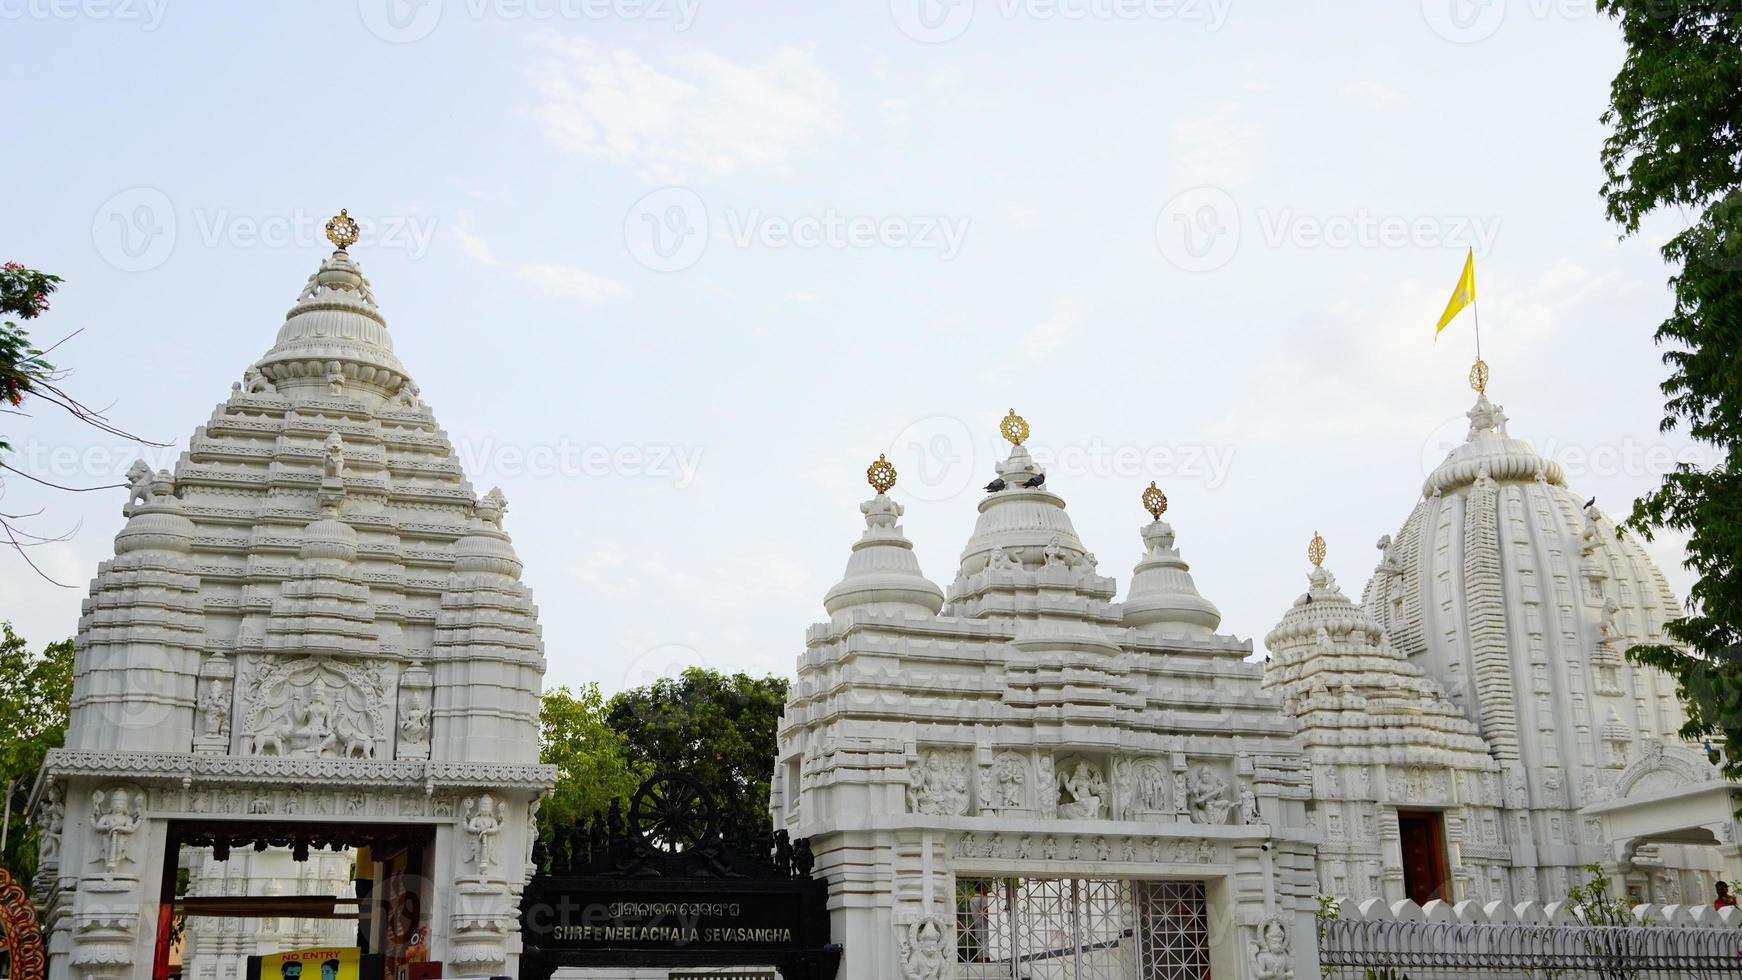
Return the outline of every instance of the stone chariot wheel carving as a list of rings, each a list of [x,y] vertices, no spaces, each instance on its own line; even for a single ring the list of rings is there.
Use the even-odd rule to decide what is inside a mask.
[[[658,853],[675,854],[690,850],[713,838],[716,827],[716,811],[713,803],[702,786],[690,777],[675,772],[654,776],[642,784],[631,799],[628,816],[631,830],[650,848]]]

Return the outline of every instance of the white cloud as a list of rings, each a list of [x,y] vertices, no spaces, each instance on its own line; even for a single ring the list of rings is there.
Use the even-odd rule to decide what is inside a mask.
[[[631,50],[605,48],[587,41],[544,40],[546,55],[530,71],[541,100],[533,112],[550,140],[575,156],[614,162],[656,179],[678,181],[716,177],[749,169],[787,173],[795,160],[821,152],[842,132],[839,86],[807,51],[784,47],[759,64],[738,64],[706,52],[692,51],[673,56],[664,66],[651,65]]]
[[[1400,93],[1382,83],[1368,79],[1349,82],[1343,86],[1341,93],[1345,97],[1373,108],[1388,108],[1400,105],[1406,101]]]
[[[1431,325],[1444,305],[1449,284],[1406,282],[1381,295],[1338,300],[1326,309],[1304,317],[1299,329],[1284,334],[1271,356],[1261,363],[1249,396],[1235,402],[1217,426],[1218,433],[1241,438],[1273,438],[1286,435],[1334,435],[1367,436],[1422,433],[1445,421],[1445,404],[1423,402],[1418,391],[1423,377],[1464,376],[1472,324],[1461,319],[1435,344]],[[1551,338],[1579,307],[1601,292],[1604,282],[1563,257],[1527,284],[1514,286],[1497,273],[1483,285],[1482,301],[1492,321],[1505,327],[1485,335],[1484,356],[1494,363],[1527,364],[1532,351]],[[1459,345],[1457,358],[1443,350],[1448,344]]]
[[[879,107],[884,125],[891,130],[903,131],[907,129],[909,122],[909,104],[907,100],[902,98],[888,98],[879,103]]]
[[[799,290],[789,292],[788,297],[790,302],[807,304],[816,302],[820,299],[819,295],[813,292]]]
[[[1208,112],[1182,120],[1171,129],[1176,186],[1183,188],[1207,185],[1230,187],[1243,183],[1252,177],[1259,148],[1259,135],[1256,128],[1244,120],[1239,103],[1229,103],[1214,107]]]
[[[619,282],[579,268],[553,263],[510,263],[498,257],[487,242],[464,226],[450,226],[447,231],[448,237],[465,256],[481,266],[503,270],[553,296],[578,299],[591,304],[601,303],[623,294],[626,290]]]
[[[1082,330],[1082,319],[1078,310],[1070,304],[1062,302],[1056,304],[1047,318],[1030,327],[1018,340],[1013,353],[987,370],[987,378],[992,381],[1002,383],[1012,380],[1024,370],[1048,364],[1061,352],[1069,348]]]
[[[517,268],[516,273],[520,278],[537,286],[549,294],[579,299],[589,303],[600,303],[622,294],[625,288],[618,282],[581,269],[547,263],[540,263]]]

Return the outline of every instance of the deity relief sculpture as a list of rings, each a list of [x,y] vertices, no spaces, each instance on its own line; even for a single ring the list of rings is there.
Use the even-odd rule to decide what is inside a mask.
[[[900,952],[903,980],[942,980],[950,957],[946,949],[946,936],[942,920],[936,916],[927,916],[914,923],[901,943]]]
[[[1239,795],[1239,805],[1240,823],[1247,825],[1256,825],[1263,822],[1256,795],[1249,786],[1242,786]]]
[[[1051,815],[1052,806],[1047,805],[1047,794],[1056,792],[1056,783],[1054,779],[1054,757],[1049,753],[1042,753],[1038,760],[1038,770],[1035,785],[1039,803],[1044,811],[1043,815]]]
[[[98,790],[93,793],[91,824],[100,837],[102,845],[99,853],[92,861],[102,861],[107,875],[114,875],[122,863],[130,860],[130,846],[133,835],[143,824],[143,800],[124,787],[118,786],[107,791]]]
[[[407,379],[393,397],[392,402],[395,406],[411,408],[419,408],[424,406],[420,396],[420,388],[414,381]]]
[[[323,483],[340,481],[343,476],[345,465],[344,447],[341,435],[336,431],[328,434],[323,443]]]
[[[1066,819],[1094,819],[1103,816],[1107,800],[1107,787],[1100,770],[1086,760],[1078,759],[1069,772],[1060,776],[1058,785],[1059,799],[1057,810],[1059,817]]]
[[[412,744],[422,744],[428,742],[430,731],[430,710],[421,695],[412,692],[402,710],[399,732],[402,742]]]
[[[497,801],[487,792],[475,798],[469,798],[464,802],[462,822],[463,828],[470,838],[468,844],[468,860],[476,865],[480,874],[488,874],[495,861],[495,839],[500,832],[506,819],[506,803]]]
[[[998,806],[1005,808],[1020,808],[1026,806],[1026,786],[1028,766],[1026,762],[1020,755],[1013,753],[1005,753],[998,758],[995,764],[995,776],[998,789],[997,794]]]
[[[229,734],[231,699],[229,687],[222,678],[213,679],[205,694],[201,697],[198,705],[204,726],[204,735],[208,736],[223,737]]]
[[[331,726],[331,710],[324,686],[318,688],[312,699],[305,696],[299,696],[292,703],[292,717],[296,726],[293,733],[300,745],[313,747],[312,754],[318,757],[325,756],[338,745],[337,737]]]
[[[1227,799],[1228,785],[1205,766],[1199,765],[1190,770],[1187,776],[1187,791],[1188,811],[1192,822],[1203,824],[1226,824],[1229,811],[1233,805],[1233,801]]]
[[[1043,559],[1046,567],[1061,567],[1068,564],[1068,555],[1063,549],[1060,536],[1054,535],[1043,551]]]
[[[387,683],[380,668],[315,657],[264,658],[246,687],[238,714],[243,754],[325,758],[372,759],[391,731],[391,708],[387,701]]]
[[[1113,765],[1113,789],[1115,808],[1111,815],[1116,819],[1129,819],[1135,806],[1134,763],[1129,759],[1119,759]]]
[[[58,783],[49,785],[38,811],[38,867],[43,868],[58,867],[65,809],[62,789]]]
[[[909,773],[908,801],[910,812],[932,815],[961,815],[966,814],[969,796],[966,759],[958,753],[934,750],[924,754]]]
[[[1286,922],[1280,916],[1274,916],[1264,922],[1260,929],[1258,938],[1255,944],[1253,977],[1257,980],[1292,980],[1295,976],[1290,949],[1290,938]]]
[[[1153,760],[1147,760],[1138,764],[1135,770],[1134,800],[1137,808],[1141,811],[1160,812],[1165,810],[1167,778],[1162,766]]]

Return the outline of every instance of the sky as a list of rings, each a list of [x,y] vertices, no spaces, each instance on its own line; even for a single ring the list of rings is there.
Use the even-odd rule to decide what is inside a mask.
[[[114,482],[139,455],[166,466],[266,349],[300,287],[328,251],[320,227],[343,206],[365,229],[352,253],[371,279],[398,349],[479,492],[499,484],[544,630],[551,685],[635,686],[688,665],[789,675],[861,528],[865,466],[883,452],[898,466],[905,527],[928,577],[947,586],[1002,444],[997,421],[1014,407],[1085,543],[1123,586],[1140,554],[1141,490],[1157,481],[1199,588],[1255,647],[1304,587],[1307,540],[1320,531],[1345,591],[1356,594],[1465,420],[1475,339],[1468,311],[1435,342],[1433,327],[1473,247],[1490,392],[1522,435],[1565,467],[1573,490],[1620,514],[1677,461],[1708,462],[1712,451],[1660,430],[1663,368],[1651,334],[1670,306],[1659,248],[1682,218],[1668,214],[1623,242],[1603,216],[1600,117],[1623,53],[1616,28],[1585,0],[868,0],[850,3],[633,0],[0,0],[0,68],[11,137],[0,166],[0,255],[66,279],[33,336],[54,342],[71,391],[166,450],[129,444],[46,410],[5,421],[14,464],[69,486]],[[0,554],[0,615],[35,644],[72,635],[96,563],[110,556],[125,491],[55,494],[8,477],[0,506],[38,533],[71,535],[31,553],[53,584]],[[1660,536],[1652,552],[1683,595],[1680,542]]]

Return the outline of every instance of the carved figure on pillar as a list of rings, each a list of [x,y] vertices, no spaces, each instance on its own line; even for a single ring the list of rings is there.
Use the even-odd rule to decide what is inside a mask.
[[[107,791],[98,790],[93,793],[92,825],[102,839],[101,853],[94,859],[103,863],[107,874],[113,876],[123,862],[131,860],[130,845],[133,834],[143,825],[143,802],[132,796],[127,788],[119,786]]]

